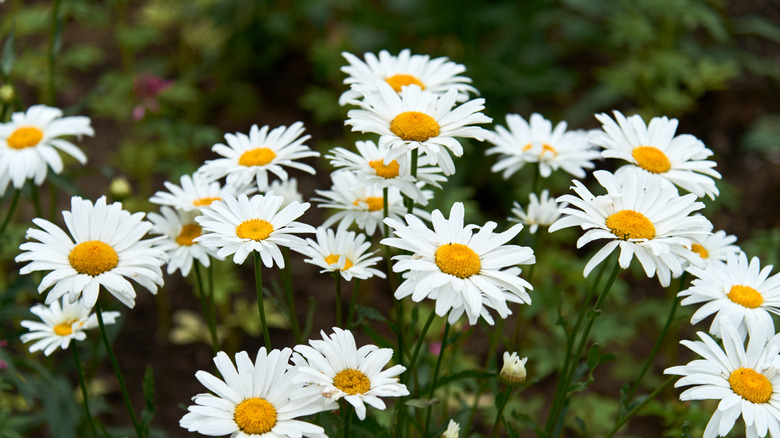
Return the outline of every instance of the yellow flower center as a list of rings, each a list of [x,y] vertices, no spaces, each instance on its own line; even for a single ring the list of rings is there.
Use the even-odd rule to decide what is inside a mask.
[[[253,397],[244,400],[236,406],[234,413],[234,420],[241,431],[248,435],[261,435],[271,431],[276,424],[277,420],[277,412],[273,405],[265,399],[257,397]]]
[[[222,198],[220,197],[202,197],[204,198],[200,198],[193,200],[193,205],[197,207],[199,207],[210,206],[212,202],[220,200],[221,202]]]
[[[9,147],[15,149],[22,149],[35,146],[43,139],[43,132],[39,129],[35,127],[31,127],[21,127],[15,130],[6,140]]]
[[[94,240],[80,243],[74,247],[69,254],[68,259],[72,267],[79,273],[95,276],[113,269],[118,265],[118,256],[115,250],[109,245],[101,241]]]
[[[439,246],[435,253],[435,261],[440,270],[445,273],[461,278],[467,278],[480,272],[481,266],[481,262],[479,257],[472,249],[465,245],[457,243],[452,243]]]
[[[198,237],[202,234],[202,227],[196,224],[187,224],[182,227],[180,234],[175,238],[178,245],[185,246],[189,246],[193,244],[193,240]]]
[[[385,79],[385,80],[396,92],[400,93],[403,86],[413,85],[417,85],[424,90],[425,88],[424,84],[418,79],[415,76],[406,74],[396,74]]]
[[[615,236],[622,240],[637,239],[653,239],[655,236],[655,228],[651,221],[646,218],[643,214],[632,210],[622,210],[609,216],[606,220],[606,225],[612,232]]]
[[[358,370],[352,369],[346,369],[336,374],[333,381],[335,387],[350,395],[363,394],[370,390],[370,381],[364,373]]]
[[[753,287],[742,285],[735,285],[731,287],[730,291],[726,296],[733,302],[747,308],[757,308],[763,304],[763,296]]]
[[[336,254],[332,254],[325,257],[325,262],[329,265],[333,264],[338,263],[340,256],[341,255]],[[353,264],[349,258],[346,258],[345,264],[343,268],[341,269],[342,271],[350,269],[353,265]]]
[[[72,326],[73,321],[67,321],[62,323],[55,325],[53,329],[54,333],[59,336],[67,336],[73,333]]]
[[[773,388],[771,383],[768,378],[752,369],[741,367],[732,372],[729,377],[728,381],[733,391],[744,399],[754,403],[766,403],[770,400],[773,393]]]
[[[440,131],[440,125],[429,115],[421,112],[413,111],[407,111],[398,115],[391,121],[390,126],[391,132],[403,140],[408,141],[424,142],[430,138],[438,136]]]
[[[251,219],[243,222],[237,226],[236,231],[237,236],[244,239],[249,239],[257,241],[263,240],[269,237],[274,230],[273,225],[264,220],[258,219]]]
[[[558,154],[556,149],[550,145],[546,143],[542,145],[542,150],[540,154],[540,157],[545,155],[544,154],[548,152],[553,156],[557,156]]]
[[[671,169],[671,164],[667,156],[658,148],[651,146],[641,146],[633,149],[632,156],[636,161],[638,166],[652,173],[664,173]]]
[[[369,162],[370,167],[374,169],[377,175],[383,178],[387,179],[391,179],[399,176],[399,164],[396,160],[392,160],[389,164],[385,165],[382,159],[374,160]]]
[[[707,249],[705,249],[702,245],[695,243],[694,243],[691,248],[692,251],[700,255],[701,258],[706,259],[709,257],[709,253]]]
[[[363,199],[359,199],[353,202],[353,205],[358,206],[362,203],[368,204],[368,210],[373,212],[374,211],[378,211],[383,210],[383,204],[384,200],[383,197],[378,197],[370,196]]]
[[[256,148],[244,152],[240,157],[238,163],[240,165],[249,167],[254,166],[262,166],[268,164],[276,157],[276,153],[271,148]]]

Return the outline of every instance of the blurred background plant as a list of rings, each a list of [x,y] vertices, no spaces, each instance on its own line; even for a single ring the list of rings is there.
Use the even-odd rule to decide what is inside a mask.
[[[780,186],[780,93],[780,10],[770,2],[702,0],[548,0],[471,2],[465,0],[393,1],[329,0],[269,1],[241,0],[70,0],[56,1],[8,0],[0,6],[0,101],[3,118],[39,102],[62,107],[67,113],[91,116],[97,135],[80,143],[90,159],[87,167],[70,167],[60,176],[50,174],[48,218],[55,218],[68,196],[79,193],[93,199],[107,192],[131,210],[152,211],[148,198],[166,181],[194,171],[210,154],[209,149],[225,132],[246,131],[252,123],[278,125],[303,120],[313,138],[310,144],[319,151],[350,144],[358,137],[343,126],[347,111],[336,103],[343,89],[342,50],[356,53],[411,49],[413,53],[447,57],[462,64],[487,103],[487,113],[502,125],[504,114],[538,112],[555,121],[568,120],[570,127],[595,128],[593,114],[615,108],[649,117],[661,115],[681,118],[681,131],[696,135],[716,152],[722,196],[706,210],[715,227],[738,236],[749,255],[761,256],[766,265],[778,261],[780,207],[776,195]],[[13,260],[33,212],[25,207],[0,240],[0,328],[7,345],[0,348],[0,359],[7,365],[0,373],[0,437],[51,435],[61,437],[82,436],[72,387],[74,367],[29,355],[19,341],[19,320],[27,318],[39,277],[21,278]],[[650,346],[641,343],[642,333],[657,331],[664,321],[668,298],[637,275],[617,284],[614,305],[628,310],[607,315],[599,324],[593,337],[612,352],[621,351],[621,361],[596,375],[597,385],[571,410],[589,423],[572,422],[572,433],[603,435],[611,428],[621,381],[628,380]],[[522,424],[544,413],[549,378],[560,356],[548,346],[563,344],[559,327],[551,289],[581,282],[582,252],[555,249],[539,255],[551,263],[535,272],[538,304],[522,311],[523,330],[519,344],[539,385],[508,405],[507,413]],[[142,376],[148,354],[168,355],[166,348],[131,350],[138,337],[156,331],[157,342],[199,343],[208,339],[200,320],[179,305],[198,310],[194,295],[183,298],[173,294],[191,288],[179,280],[169,280],[157,301],[141,301],[122,328],[125,354],[138,356],[140,364],[127,372]],[[513,177],[511,190],[491,171],[479,145],[467,145],[468,160],[458,160],[458,171],[432,205],[447,208],[455,200],[470,202],[471,221],[506,218],[513,200],[524,202],[531,189],[527,169]],[[197,357],[157,372],[182,372],[173,379],[158,378],[157,436],[179,436],[180,404],[196,392],[169,388],[209,365],[210,349],[197,343]],[[254,337],[258,331],[236,296],[252,276],[237,277],[238,268],[228,263],[217,266],[222,279],[215,291],[224,336],[236,350],[243,345],[242,332]],[[667,436],[699,436],[711,409],[668,402],[677,396],[671,390],[663,403],[654,401],[645,413],[663,420],[638,421],[630,433],[651,436],[662,428]],[[476,387],[468,380],[452,387],[452,409],[460,413],[472,405]],[[459,371],[479,367],[489,349],[464,342]],[[327,167],[322,159],[318,176],[301,182],[305,198],[327,185]],[[676,362],[676,336],[670,336],[657,369]],[[558,174],[545,183],[554,195],[566,192],[570,178]],[[132,320],[156,313],[160,326],[131,329]],[[87,362],[96,363],[100,353],[96,343],[80,347]],[[105,414],[113,400],[95,404],[95,414]],[[660,383],[657,371],[642,385],[649,389]],[[363,322],[382,316],[362,307]],[[574,236],[563,232],[551,239],[570,242]],[[308,314],[311,327],[314,316],[304,301],[299,312]],[[0,204],[5,212],[12,192],[7,190]],[[687,309],[680,311],[680,322],[691,317]],[[496,357],[487,357],[488,370],[496,365]],[[564,305],[574,307],[577,301],[569,296]]]

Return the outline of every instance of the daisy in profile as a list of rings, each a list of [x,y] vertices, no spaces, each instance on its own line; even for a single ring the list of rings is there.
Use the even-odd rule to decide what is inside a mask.
[[[122,209],[122,204],[118,202],[107,204],[105,196],[100,198],[94,203],[74,195],[71,199],[71,210],[62,213],[69,235],[58,226],[42,218],[32,219],[39,228],[29,228],[26,237],[38,242],[24,242],[19,248],[24,251],[15,258],[16,262],[30,262],[19,270],[22,275],[37,271],[51,271],[41,281],[38,288],[39,293],[51,288],[46,297],[46,305],[50,304],[66,294],[71,303],[82,297],[84,306],[91,308],[95,306],[101,285],[127,307],[134,308],[136,293],[130,279],[155,294],[163,282],[161,266],[166,260],[165,252],[153,246],[157,239],[142,239],[153,225],[143,219],[144,213],[131,213]]]
[[[514,208],[510,211],[516,216],[508,218],[511,221],[518,222],[528,226],[530,234],[536,233],[539,226],[543,226],[548,227],[560,218],[562,211],[569,204],[563,203],[559,203],[554,199],[549,198],[549,191],[544,189],[541,194],[541,198],[537,197],[535,193],[531,193],[529,197],[529,204],[526,212],[518,202],[514,202]]]
[[[308,345],[297,345],[294,349],[300,356],[292,356],[297,374],[293,381],[308,384],[319,389],[325,399],[336,401],[343,398],[353,406],[359,419],[364,420],[366,416],[366,404],[383,411],[386,406],[381,397],[399,397],[409,395],[409,391],[404,384],[400,383],[397,377],[407,369],[403,365],[398,365],[382,370],[392,358],[394,350],[387,348],[379,348],[374,345],[366,345],[357,349],[355,339],[350,331],[334,327],[334,333],[330,336],[321,331],[322,340],[310,340]]]
[[[178,210],[199,212],[202,208],[210,206],[213,201],[222,200],[226,193],[236,196],[240,193],[250,194],[245,191],[238,191],[234,187],[228,186],[223,187],[218,181],[209,181],[202,174],[196,173],[192,175],[182,175],[180,179],[180,186],[165,180],[164,185],[169,192],[161,191],[156,192],[148,201],[159,205],[172,207]]]
[[[485,151],[487,155],[499,154],[499,161],[490,168],[495,173],[501,172],[504,179],[508,179],[527,163],[538,163],[540,175],[545,178],[550,176],[552,172],[561,169],[578,178],[583,178],[587,175],[585,169],[593,169],[595,166],[592,161],[600,157],[600,153],[592,147],[588,140],[588,135],[583,131],[566,131],[567,123],[563,121],[557,124],[554,129],[551,122],[535,112],[528,121],[516,114],[506,115],[507,128],[500,125],[496,127],[495,136],[490,140],[495,146]]]
[[[340,228],[349,228],[353,222],[368,235],[372,235],[376,232],[377,228],[382,229],[381,224],[384,217],[384,196],[383,189],[375,186],[363,186],[356,175],[349,171],[339,171],[331,175],[333,183],[331,190],[314,190],[320,197],[313,200],[319,202],[318,208],[331,208],[339,210],[323,223],[322,227],[327,228],[338,222]],[[400,218],[407,210],[403,203],[403,198],[396,187],[388,187],[388,201],[389,217]],[[431,216],[425,210],[414,208],[414,214],[427,219]],[[432,197],[431,191],[422,191],[427,200]]]
[[[689,134],[675,135],[679,120],[665,117],[654,117],[647,126],[641,116],[634,115],[627,118],[618,111],[613,111],[615,121],[606,114],[597,114],[596,118],[602,123],[602,131],[592,131],[590,139],[591,143],[604,148],[602,154],[603,158],[615,158],[628,161],[632,166],[658,176],[700,197],[707,195],[713,200],[719,193],[713,178],[720,179],[721,175],[713,169],[717,163],[705,159],[714,154],[700,140]]]
[[[85,306],[80,299],[71,304],[67,299],[53,301],[49,306],[38,304],[30,308],[30,312],[39,317],[40,321],[24,320],[19,325],[28,329],[29,333],[22,334],[20,338],[23,343],[35,341],[29,348],[29,352],[43,351],[47,357],[58,348],[64,350],[68,348],[71,341],[81,341],[86,339],[86,330],[98,327],[97,315],[91,314],[91,308]],[[104,324],[114,324],[120,312],[109,311],[102,313]]]
[[[83,164],[87,161],[86,155],[75,145],[60,137],[67,136],[95,135],[90,119],[83,116],[62,117],[62,110],[42,105],[30,106],[27,111],[14,113],[10,122],[0,124],[0,194],[6,190],[8,183],[12,182],[14,188],[20,189],[28,179],[32,179],[37,186],[44,182],[49,167],[56,174],[62,173],[63,162],[57,150],[63,151]]]
[[[411,150],[418,149],[427,156],[431,165],[439,165],[445,175],[452,175],[455,171],[454,163],[447,150],[459,158],[463,153],[462,144],[455,138],[471,138],[481,141],[491,138],[493,133],[474,124],[490,123],[492,119],[480,112],[484,109],[484,99],[474,99],[453,108],[456,102],[457,90],[451,90],[442,96],[424,91],[417,85],[405,86],[399,95],[389,85],[379,82],[377,92],[372,92],[356,87],[361,93],[367,93],[362,101],[351,102],[363,108],[349,111],[346,124],[351,125],[353,131],[370,132],[380,134],[379,145],[389,147],[390,152],[385,158],[385,163],[405,155]]]
[[[258,191],[267,191],[269,181],[268,176],[269,172],[282,180],[287,180],[288,175],[283,166],[297,169],[315,175],[315,170],[310,166],[296,161],[304,158],[320,156],[318,152],[312,151],[303,143],[309,139],[309,135],[301,136],[304,130],[302,122],[296,122],[289,127],[281,126],[271,130],[267,125],[260,128],[256,125],[252,126],[248,135],[241,133],[225,134],[226,144],[217,144],[211,149],[224,158],[208,161],[197,171],[210,180],[216,180],[227,176],[227,185],[241,187],[256,182]]]
[[[746,253],[728,254],[726,264],[707,265],[704,269],[692,266],[687,269],[696,277],[689,288],[680,292],[678,296],[683,297],[682,305],[702,304],[700,308],[692,315],[691,324],[695,324],[715,313],[709,332],[721,338],[726,323],[734,326],[743,337],[748,332],[752,338],[767,339],[775,334],[772,313],[780,315],[780,274],[770,275],[773,266],[766,266],[761,270],[759,259],[754,257],[749,262]]]
[[[723,331],[723,349],[709,336],[701,331],[697,333],[701,341],[680,341],[685,346],[702,357],[683,366],[677,366],[666,369],[663,373],[684,376],[675,383],[675,387],[691,386],[680,394],[680,400],[719,400],[718,405],[704,431],[703,438],[714,438],[728,435],[741,415],[745,423],[747,437],[765,437],[768,433],[773,437],[780,437],[780,370],[780,336],[774,336],[771,340],[750,338],[746,349],[742,338],[734,327],[726,325]]]
[[[391,149],[384,147],[378,147],[373,141],[357,141],[356,144],[359,154],[353,152],[343,148],[334,148],[327,157],[334,167],[345,169],[353,172],[362,186],[395,187],[403,194],[415,200],[416,204],[427,205],[428,201],[420,187],[421,184],[441,188],[439,183],[447,180],[437,166],[428,166],[424,160],[418,165],[416,178],[411,173],[409,154],[389,161],[385,165],[385,160]]]
[[[203,210],[202,215],[194,218],[203,229],[204,234],[194,240],[205,246],[218,249],[217,256],[224,257],[233,254],[233,261],[237,264],[243,263],[247,256],[254,251],[258,252],[264,265],[270,268],[276,263],[282,269],[285,265],[279,246],[292,247],[307,245],[305,241],[293,233],[314,233],[315,229],[309,225],[294,221],[310,207],[309,203],[292,202],[283,208],[284,197],[269,193],[265,195],[255,195],[250,198],[242,194],[238,198],[228,195],[222,200],[213,202],[209,208]]]
[[[692,251],[698,254],[705,262],[708,266],[713,263],[718,264],[726,262],[730,255],[737,255],[742,252],[738,245],[734,245],[738,237],[731,235],[727,235],[725,231],[719,230],[717,232],[695,239],[691,247]]]
[[[399,300],[411,295],[413,302],[419,302],[427,297],[436,301],[435,311],[437,315],[444,316],[449,312],[448,322],[453,325],[465,312],[471,325],[476,324],[480,316],[492,326],[493,320],[488,311],[489,307],[496,310],[502,319],[512,313],[507,306],[508,302],[531,304],[531,300],[526,290],[533,288],[527,281],[519,277],[520,269],[515,265],[536,263],[531,248],[508,244],[524,227],[519,223],[503,233],[494,233],[497,224],[489,221],[482,227],[475,225],[464,225],[464,205],[458,202],[452,205],[449,220],[438,210],[434,210],[432,217],[433,230],[429,229],[420,219],[413,215],[405,215],[406,224],[391,217],[385,220],[397,237],[383,239],[380,243],[408,251],[411,255],[395,255],[393,272],[404,272],[405,281],[396,289],[395,298]]]
[[[409,49],[404,49],[397,56],[393,56],[384,50],[380,51],[378,57],[372,53],[364,53],[365,62],[349,52],[341,52],[349,64],[340,69],[349,76],[343,82],[352,87],[341,95],[338,103],[343,106],[352,100],[362,99],[363,93],[355,89],[354,85],[375,92],[377,82],[381,81],[387,84],[395,91],[400,93],[405,86],[416,85],[423,89],[436,94],[443,94],[452,89],[457,92],[457,102],[467,101],[469,92],[476,94],[477,90],[470,85],[471,79],[461,75],[466,70],[463,65],[450,61],[445,57],[430,59],[429,55],[412,55]]]
[[[189,212],[182,212],[163,206],[160,210],[162,215],[155,213],[149,213],[148,218],[154,225],[150,233],[163,235],[163,239],[157,242],[156,247],[167,254],[167,273],[172,274],[178,270],[182,271],[181,275],[186,277],[191,270],[194,260],[198,260],[205,268],[209,266],[211,257],[220,259],[215,249],[204,246],[194,240],[202,235],[202,227],[194,219],[196,214]]]
[[[649,277],[656,275],[663,287],[669,286],[672,276],[679,277],[688,263],[697,266],[703,266],[703,260],[690,249],[694,240],[710,234],[712,224],[703,215],[690,215],[704,207],[692,193],[680,197],[674,186],[655,183],[656,178],[644,172],[633,170],[619,177],[606,171],[597,171],[592,174],[607,191],[606,195],[594,196],[581,182],[574,180],[572,188],[578,196],[565,195],[558,198],[558,202],[568,202],[572,206],[563,209],[564,216],[550,226],[549,233],[568,227],[577,226],[586,231],[577,241],[578,249],[591,241],[604,239],[608,242],[593,256],[584,269],[584,277],[588,276],[592,269],[607,258],[615,249],[620,248],[619,264],[621,268],[626,269],[635,255]]]
[[[365,279],[376,276],[384,279],[386,274],[372,267],[383,257],[373,257],[374,253],[368,251],[372,244],[366,241],[366,236],[341,228],[335,233],[330,229],[321,227],[316,230],[317,240],[307,239],[308,246],[296,248],[297,251],[310,257],[303,261],[322,267],[321,273],[328,272],[338,272],[347,281],[351,281],[352,278]]]
[[[259,350],[254,362],[244,350],[236,355],[234,364],[226,353],[220,351],[213,360],[223,379],[204,371],[198,371],[194,376],[212,393],[201,393],[192,398],[195,404],[188,407],[188,413],[183,416],[179,423],[182,428],[208,436],[230,436],[236,438],[264,437],[273,438],[297,438],[302,437],[327,438],[322,427],[296,419],[325,410],[321,397],[316,397],[316,393],[293,380],[297,373],[291,369],[289,363],[292,350],[288,348],[268,352],[264,347]]]

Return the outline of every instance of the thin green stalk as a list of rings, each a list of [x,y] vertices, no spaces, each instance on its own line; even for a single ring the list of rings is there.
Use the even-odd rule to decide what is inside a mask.
[[[416,179],[418,166],[419,149],[416,148],[412,150],[411,163],[411,176]],[[408,198],[407,210],[407,214],[412,214],[413,212],[415,202],[413,198]]]
[[[138,438],[144,438],[145,436],[136,416],[123,378],[106,332],[103,320],[99,298],[96,303],[96,311],[100,332],[112,367],[119,384],[123,400]]]
[[[301,344],[303,341],[295,308],[292,286],[292,274],[291,267],[289,262],[290,258],[290,249],[284,246],[282,249],[285,262],[285,267],[282,269],[281,276],[287,302],[288,314],[289,319],[293,332],[293,334],[297,344]]]
[[[97,438],[98,436],[93,418],[90,413],[87,388],[82,365],[78,353],[75,343],[70,347],[73,352],[73,357],[75,362],[82,394],[85,415],[93,436]]]
[[[687,270],[681,275],[677,293],[674,299],[668,316],[664,326],[658,337],[654,346],[648,358],[647,358],[639,375],[632,386],[627,396],[626,403],[627,407],[633,399],[644,376],[648,370],[661,346],[664,339],[675,317],[681,299],[677,295],[683,290],[687,277]]]
[[[504,396],[498,408],[496,417],[490,437],[492,438],[496,438],[500,431],[500,424],[502,416],[511,394],[514,388],[509,386],[504,392]]]
[[[33,201],[36,217],[40,218],[44,218],[39,194],[39,190],[37,185],[33,183],[31,186],[31,197]]]
[[[269,353],[271,350],[271,346],[270,335],[268,330],[264,306],[264,300],[262,282],[262,267],[259,252],[253,250],[254,258],[254,262],[256,285],[256,291],[258,303],[258,307],[261,320],[262,330],[266,349]]]
[[[197,281],[203,315],[208,327],[212,343],[212,348],[215,356],[219,350],[219,344],[217,335],[215,322],[212,319],[205,294],[201,271],[200,270],[200,263],[196,260],[193,264]]]
[[[345,401],[344,416],[344,438],[350,438],[350,427],[354,409],[351,404]]]
[[[403,366],[404,360],[404,352],[405,348],[403,332],[404,332],[403,313],[403,306],[401,300],[395,300],[394,305],[396,311],[397,327],[397,362]],[[393,282],[394,277],[393,275],[391,255],[391,247],[384,244],[384,250],[387,269],[387,276],[391,291],[395,289]],[[389,190],[386,186],[383,190],[383,212],[384,218],[389,218]],[[390,237],[390,233],[389,226],[383,220],[384,226],[384,237]]]
[[[335,283],[336,303],[336,321],[337,327],[342,328],[342,307],[341,284],[341,276],[340,272],[334,272],[333,274]]]
[[[14,192],[9,209],[3,222],[0,226],[0,235],[2,235],[11,219],[16,208],[17,207],[21,191],[20,189],[15,189]]]
[[[646,405],[652,400],[676,378],[676,376],[671,376],[643,400],[640,404],[635,407],[620,419],[613,428],[608,434],[605,438],[610,438],[632,417],[638,412]]]
[[[413,354],[405,372],[402,377],[402,383],[407,384],[409,378],[415,365],[428,330],[435,316],[435,309],[431,311],[431,312],[422,329],[415,347]],[[397,400],[396,407],[396,414],[397,418],[396,423],[396,437],[400,437],[405,427],[404,424],[406,409],[403,408],[404,398],[402,397]]]
[[[49,101],[52,106],[56,106],[56,96],[55,75],[57,56],[61,42],[62,28],[60,12],[61,0],[54,0],[53,2],[51,20],[51,32],[49,42],[48,74],[49,94]]]
[[[435,367],[428,399],[433,399],[442,360],[450,327],[449,321],[446,321],[441,346]],[[426,418],[424,426],[424,432],[423,436],[427,436],[429,430],[432,406],[433,405],[427,406],[426,414]]]
[[[354,314],[354,310],[356,306],[357,297],[360,283],[360,279],[354,278],[355,282],[349,304],[346,325],[348,331],[351,327]]]

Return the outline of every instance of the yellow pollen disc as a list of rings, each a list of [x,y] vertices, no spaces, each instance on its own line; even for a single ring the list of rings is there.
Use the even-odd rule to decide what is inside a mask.
[[[193,200],[193,205],[197,207],[210,206],[212,202],[219,200],[221,201],[223,199],[220,197],[203,197],[205,198],[200,198]]]
[[[384,79],[396,92],[400,93],[403,86],[413,85],[417,85],[424,90],[425,88],[424,84],[418,79],[415,76],[406,74],[397,74]]]
[[[250,167],[251,166],[262,166],[268,164],[276,157],[276,153],[271,148],[257,148],[246,151],[239,158],[238,164],[244,166]]]
[[[55,325],[53,329],[56,335],[61,336],[65,336],[69,335],[73,333],[72,327],[72,321],[68,321]]]
[[[6,140],[8,146],[14,149],[22,149],[35,146],[43,139],[43,132],[39,129],[35,127],[20,127],[13,132]]]
[[[353,205],[359,206],[361,202],[368,205],[368,209],[370,212],[383,210],[383,204],[384,200],[383,197],[374,197],[370,196],[363,199],[359,199],[353,202]]]
[[[382,159],[374,160],[369,162],[370,167],[374,169],[377,175],[383,178],[387,179],[391,179],[399,176],[399,164],[396,160],[392,160],[389,164],[385,165]]]
[[[738,368],[730,374],[728,381],[733,391],[744,399],[754,403],[768,403],[773,393],[773,388],[771,383],[768,378],[752,369],[748,368]]]
[[[636,161],[638,166],[652,173],[664,173],[671,169],[671,164],[667,156],[658,148],[651,146],[641,146],[633,149],[632,156]]]
[[[333,381],[335,387],[350,395],[363,394],[370,390],[370,381],[364,373],[358,370],[352,369],[346,369],[336,374]]]
[[[202,227],[196,224],[187,224],[182,226],[182,230],[176,238],[177,245],[185,246],[189,246],[193,244],[193,240],[198,237],[202,234]]]
[[[553,156],[557,156],[558,154],[556,149],[550,145],[546,143],[542,145],[542,150],[540,154],[540,156],[542,156],[546,153],[548,152],[552,154]]]
[[[691,248],[692,251],[700,255],[701,258],[706,259],[710,256],[707,250],[701,245],[700,244],[694,243]]]
[[[439,246],[435,253],[435,261],[440,270],[445,273],[461,278],[467,278],[480,272],[481,266],[481,262],[479,257],[472,249],[465,245],[457,243],[452,243]]]
[[[730,291],[726,296],[733,302],[747,308],[757,308],[763,304],[763,296],[753,287],[741,285],[735,285],[731,287]]]
[[[340,256],[341,255],[334,254],[330,254],[332,255],[328,255],[325,259],[325,262],[330,265],[333,264],[338,263]],[[345,264],[342,270],[346,270],[350,269],[353,265],[353,264],[349,258],[346,258]]]
[[[523,152],[527,152],[528,151],[532,148],[532,144],[528,143],[530,144],[525,145],[522,150]]]
[[[407,111],[398,115],[391,121],[390,126],[391,132],[403,140],[408,141],[424,142],[430,138],[438,136],[440,131],[440,125],[429,115],[421,112],[413,111]]]
[[[256,397],[252,397],[244,400],[236,406],[234,413],[234,420],[241,431],[248,435],[261,435],[271,431],[276,424],[277,420],[277,412],[273,405],[265,399]]]
[[[80,243],[74,247],[69,254],[68,259],[72,267],[79,273],[95,276],[113,269],[118,265],[118,256],[115,250],[109,245],[101,241],[94,240]]]
[[[637,239],[653,239],[655,236],[655,228],[651,221],[646,218],[643,214],[632,210],[622,210],[609,216],[606,220],[606,225],[612,232],[615,236],[622,240]]]
[[[249,239],[257,241],[263,240],[269,237],[274,230],[273,225],[264,220],[258,219],[251,219],[243,222],[237,226],[236,231],[237,236],[244,239]]]

